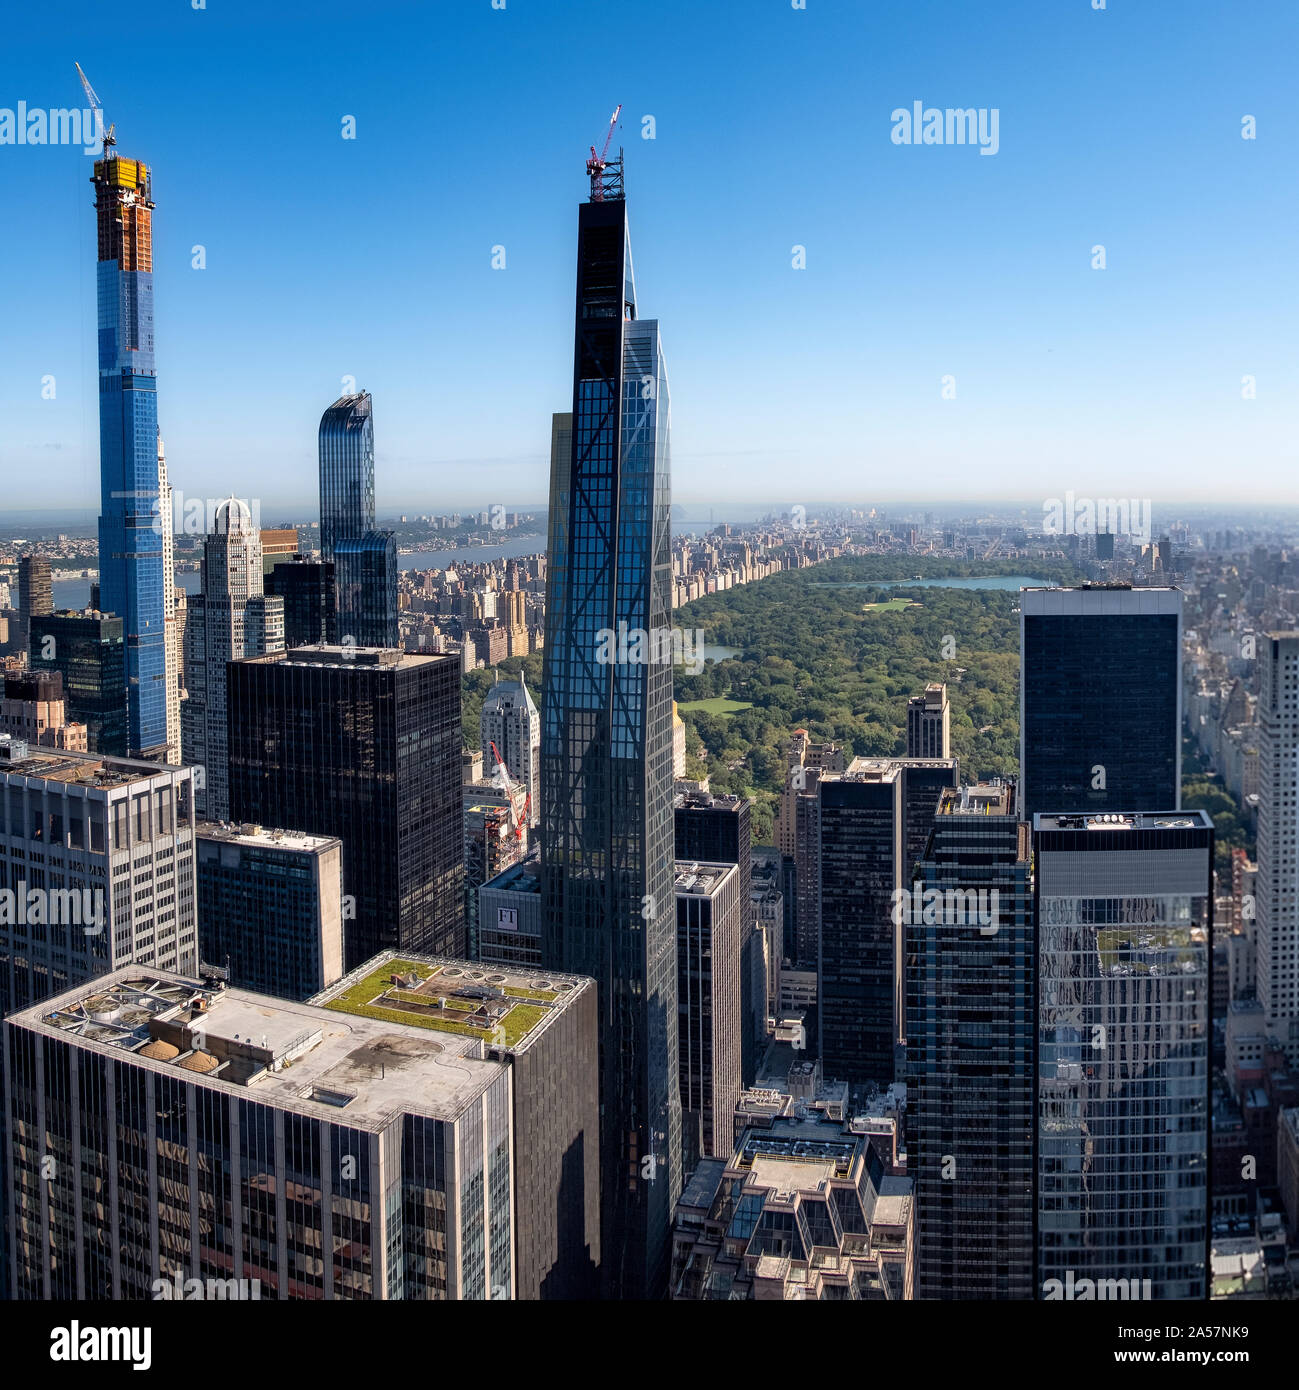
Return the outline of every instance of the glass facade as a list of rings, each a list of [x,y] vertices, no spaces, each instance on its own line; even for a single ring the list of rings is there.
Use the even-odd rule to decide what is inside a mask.
[[[287,648],[336,642],[335,599],[335,567],[333,561],[315,562],[295,557],[276,565],[266,573],[264,583],[265,595],[281,597],[284,605],[284,643]]]
[[[1080,1279],[1126,1282],[1129,1298],[1192,1299],[1207,1297],[1211,1000],[1208,953],[1212,930],[1213,827],[1204,811],[1183,814],[1035,817],[1036,909],[1038,923],[1037,1192],[1038,1297],[1068,1298]]]
[[[319,429],[320,536],[322,560],[332,560],[337,542],[344,538],[358,538],[374,530],[374,451],[371,397],[367,392],[343,396],[323,413]]]
[[[542,741],[543,907],[547,964],[596,978],[600,992],[604,1275],[610,1295],[629,1298],[659,1295],[667,1286],[670,1217],[680,1188],[681,1119],[677,1075],[671,664],[599,660],[600,632],[667,630],[671,625],[669,395],[656,322],[637,320],[625,203],[618,198],[584,204],[580,211],[571,448],[552,457]]]
[[[372,531],[362,536],[338,538],[334,546],[337,639],[341,644],[367,647],[397,647],[400,641],[397,616],[398,568],[394,535],[387,531]]]
[[[167,749],[166,668],[163,555],[154,344],[150,171],[139,161],[111,156],[94,164],[98,234],[97,300],[101,474],[101,510],[98,533],[100,605],[124,620],[128,752],[161,756]]]
[[[945,800],[916,876],[922,890],[942,890],[945,908],[925,916],[910,911],[904,924],[908,1173],[914,1177],[917,1213],[916,1297],[924,1299],[1030,1299],[1034,1297],[1033,1194],[1035,958],[1027,830],[1013,814],[1013,795],[997,814],[984,807],[962,810],[959,800]],[[988,930],[960,909],[979,893],[992,921]],[[968,895],[947,909],[949,889]]]
[[[56,670],[62,673],[67,721],[86,723],[88,751],[119,757],[127,756],[128,733],[126,689],[126,654],[122,618],[106,614],[65,612],[32,617],[30,629],[30,664],[33,670]]]
[[[231,818],[341,838],[343,844],[345,960],[349,971],[385,947],[463,955],[463,846],[460,774],[461,714],[459,663],[455,658],[364,654],[352,647],[313,650],[309,662],[271,656],[230,663],[227,678]]]
[[[1021,767],[1024,816],[1061,811],[1119,811],[1137,806],[1180,807],[1181,669],[1181,592],[1169,589],[1137,590],[1100,586],[1070,590],[1024,590],[1021,594]]]

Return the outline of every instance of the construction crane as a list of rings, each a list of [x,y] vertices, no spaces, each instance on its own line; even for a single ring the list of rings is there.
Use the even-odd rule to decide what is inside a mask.
[[[496,762],[493,772],[493,780],[506,793],[509,810],[511,828],[516,839],[522,839],[530,806],[530,792],[524,792],[524,799],[520,807],[517,794],[520,789],[510,776],[508,769],[493,740],[488,742]]]
[[[103,121],[103,108],[101,102],[79,63],[74,63],[81,83],[92,108],[98,114],[101,130]],[[103,136],[103,143],[105,154],[116,143],[114,137],[115,123],[108,127]]]
[[[607,135],[602,149],[598,155],[594,145],[590,145],[590,156],[586,163],[586,170],[591,182],[591,201],[603,201],[603,192],[601,177],[607,165],[606,157],[611,143],[613,132],[622,108],[621,102],[611,116]]]

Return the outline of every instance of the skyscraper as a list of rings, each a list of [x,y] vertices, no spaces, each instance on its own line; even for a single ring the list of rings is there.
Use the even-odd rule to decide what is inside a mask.
[[[907,707],[907,756],[914,758],[946,758],[950,756],[950,704],[946,683],[929,683],[922,694],[910,697]]]
[[[363,392],[343,396],[323,413],[319,428],[320,533],[322,560],[332,560],[338,539],[358,538],[375,529],[374,468],[374,445],[370,394]]]
[[[18,567],[19,593],[18,611],[21,630],[18,636],[18,645],[25,646],[29,639],[31,617],[49,615],[53,610],[51,569],[48,559],[37,555],[25,555],[20,558]]]
[[[685,1162],[691,1169],[700,1156],[725,1158],[731,1147],[733,1118],[741,1087],[741,1041],[743,1027],[741,985],[739,870],[735,864],[678,861],[675,884],[678,939],[678,1051]]]
[[[540,775],[540,717],[521,670],[518,681],[498,680],[485,697],[480,718],[481,743],[484,766],[494,772],[496,763],[491,750],[493,743],[513,779],[523,785],[529,798],[528,821],[530,826],[539,825],[541,814]]]
[[[264,596],[260,539],[247,505],[231,497],[216,510],[213,532],[205,539],[202,564],[202,592],[191,604],[186,626],[187,649],[185,662],[188,697],[183,706],[184,762],[205,768],[204,787],[195,791],[199,815],[218,822],[229,819],[226,681],[228,662],[283,649],[283,599]]]
[[[167,749],[166,762],[174,766],[181,763],[181,737],[180,694],[182,665],[183,616],[178,620],[176,589],[174,575],[174,527],[172,494],[168,479],[163,441],[159,435],[157,447],[159,482],[159,517],[162,528],[162,553]]]
[[[124,758],[128,744],[126,682],[126,661],[122,618],[94,611],[64,611],[32,619],[29,662],[34,671],[50,670],[62,673],[66,718],[86,724],[89,752]]]
[[[1299,893],[1295,886],[1299,867],[1296,810],[1299,800],[1299,687],[1299,632],[1276,632],[1260,640],[1258,652],[1261,679],[1258,708],[1259,779],[1256,882],[1257,922],[1255,930],[1257,991],[1270,1033],[1283,1043],[1291,1066],[1299,1065]]]
[[[362,535],[335,538],[333,554],[336,592],[336,621],[339,643],[364,647],[395,647],[399,645],[397,597],[398,587],[395,540],[392,531],[372,531]]]
[[[141,161],[121,158],[106,140],[103,159],[94,163],[98,236],[97,280],[101,493],[99,528],[100,606],[124,620],[128,750],[133,755],[164,759],[168,747],[164,536],[171,519],[162,515],[154,345],[151,172]]]
[[[461,715],[459,666],[455,657],[405,655],[391,650],[334,646],[301,648],[232,662],[226,672],[231,816],[234,820],[339,837],[343,843],[345,962],[350,970],[384,948],[463,954],[463,859],[460,772]]]
[[[667,377],[655,321],[638,320],[620,161],[592,172],[592,199],[579,209],[572,450],[553,449],[548,560],[542,743],[543,905],[547,964],[594,977],[599,987],[603,1240],[606,1290],[623,1298],[658,1296],[667,1289],[672,1209],[681,1189],[681,1119],[677,1075],[677,996],[672,803],[671,664],[599,659],[610,651],[607,635],[620,629],[664,633],[671,623],[669,405]],[[552,444],[562,438],[562,423],[553,422]]]
[[[956,785],[955,760],[858,759],[842,774],[823,774],[819,783],[817,889],[820,923],[818,967],[819,1048],[826,1076],[855,1084],[874,1083],[884,1087],[894,1080],[896,1048],[905,1031],[902,938],[893,916],[894,890],[911,882],[912,867],[920,858],[943,788]]]
[[[1038,1296],[1049,1300],[1070,1298],[1079,1280],[1124,1280],[1130,1299],[1201,1299],[1208,1293],[1211,1001],[1209,967],[1212,919],[1213,826],[1204,810],[1161,813],[1122,812],[1034,816],[1035,914],[1038,925],[1037,1154]]]
[[[1135,807],[1180,807],[1182,593],[1172,588],[1134,588],[1124,583],[1021,591],[1021,813],[1026,819],[1039,812],[1129,810]]]
[[[944,790],[925,853],[912,886],[913,901],[900,903],[905,956],[908,1171],[916,1182],[918,1299],[1033,1299],[1035,1267],[1033,1189],[1035,1106],[1034,1052],[1036,960],[1031,897],[1029,828],[1017,820],[1013,783]]]
[[[335,566],[333,561],[315,561],[295,556],[274,566],[264,576],[264,593],[284,598],[285,646],[289,647],[336,643]]]

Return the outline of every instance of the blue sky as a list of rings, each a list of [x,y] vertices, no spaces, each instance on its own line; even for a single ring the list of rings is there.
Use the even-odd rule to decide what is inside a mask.
[[[73,60],[81,61],[117,128],[120,152],[153,165],[159,411],[173,485],[190,496],[236,493],[314,513],[316,423],[348,375],[374,394],[379,513],[545,500],[550,413],[570,402],[576,209],[585,192],[583,157],[619,101],[641,315],[660,319],[672,388],[674,493],[680,501],[806,503],[1080,494],[1294,501],[1299,432],[1296,268],[1299,8],[1289,0],[1106,0],[1026,0],[976,5],[960,0],[806,0],[538,0],[280,4],[143,0],[123,12],[69,0],[56,27],[36,6],[9,10],[0,62],[0,107],[81,105]],[[10,261],[0,294],[0,469],[10,507],[97,506],[92,163],[79,149],[0,146]],[[998,109],[1000,150],[893,144],[891,112],[913,104]],[[1257,140],[1241,140],[1243,116],[1257,118]],[[1093,245],[1105,245],[1107,269],[1091,269]],[[205,247],[207,269],[191,269],[192,246]],[[1257,399],[1241,399],[1242,377],[1256,378]],[[343,116],[355,116],[357,139],[341,139]]]

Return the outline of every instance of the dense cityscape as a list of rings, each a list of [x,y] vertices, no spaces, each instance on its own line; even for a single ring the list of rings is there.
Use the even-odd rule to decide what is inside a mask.
[[[664,225],[636,178],[646,120],[616,108],[585,154],[580,132],[547,214],[567,218],[561,313],[538,352],[571,362],[572,384],[533,425],[542,466],[526,489],[497,485],[489,467],[392,485],[385,432],[399,390],[348,376],[311,403],[315,497],[270,502],[171,455],[167,262],[154,251],[181,168],[165,167],[68,60],[81,92],[84,302],[93,304],[99,498],[49,494],[45,509],[12,506],[20,478],[8,465],[0,524],[0,1201],[0,1299],[47,1307],[51,1360],[153,1362],[150,1319],[160,1304],[875,1302],[886,1321],[912,1305],[1099,1304],[1087,1358],[1247,1362],[1252,1325],[1299,1295],[1299,506],[1089,495],[1086,484],[970,500],[928,489],[922,468],[826,502],[808,470],[706,503],[707,469],[676,467],[668,361],[677,339],[657,275],[633,272],[630,224]],[[970,143],[998,154],[998,126],[969,111]],[[374,1327],[394,1347],[409,1315]]]

